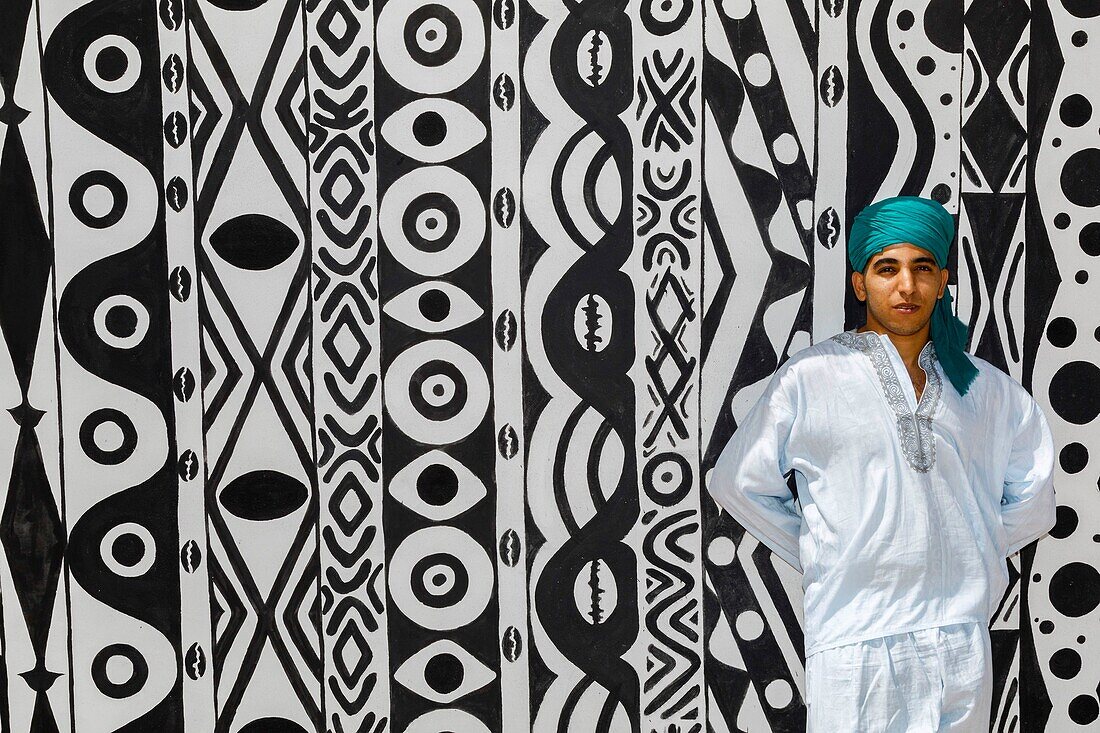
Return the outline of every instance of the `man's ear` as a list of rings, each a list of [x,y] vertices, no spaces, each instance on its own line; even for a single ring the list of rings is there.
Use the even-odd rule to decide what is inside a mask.
[[[851,280],[853,289],[858,300],[865,303],[867,297],[864,277],[861,272],[852,271]]]
[[[941,283],[938,295],[938,299],[943,297],[949,278],[949,271],[945,268],[941,270]]]

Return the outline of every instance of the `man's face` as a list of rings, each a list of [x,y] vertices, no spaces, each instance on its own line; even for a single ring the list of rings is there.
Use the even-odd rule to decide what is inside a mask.
[[[931,253],[910,243],[903,243],[888,247],[870,259],[863,273],[853,272],[852,282],[857,298],[867,304],[868,327],[880,326],[889,332],[906,336],[918,333],[928,325],[936,302],[943,293],[948,280],[948,271],[939,267]]]

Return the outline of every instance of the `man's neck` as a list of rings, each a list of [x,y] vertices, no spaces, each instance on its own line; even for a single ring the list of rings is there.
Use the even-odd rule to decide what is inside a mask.
[[[897,350],[906,366],[911,369],[917,367],[919,355],[930,339],[930,326],[926,324],[920,331],[910,335],[903,335],[892,332],[871,319],[856,331],[861,332],[873,331],[877,333],[887,335]]]

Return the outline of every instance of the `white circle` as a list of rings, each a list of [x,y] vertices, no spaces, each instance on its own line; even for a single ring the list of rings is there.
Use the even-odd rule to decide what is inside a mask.
[[[441,238],[446,231],[446,225],[447,218],[445,213],[438,209],[426,209],[417,216],[416,223],[416,232],[427,241],[435,241]]]
[[[764,623],[762,617],[755,611],[750,610],[742,612],[738,615],[735,622],[735,626],[738,636],[745,640],[753,640],[759,638],[764,630]]]
[[[451,91],[469,79],[480,66],[485,52],[486,42],[483,16],[475,0],[448,0],[446,7],[459,21],[461,38],[458,49],[451,58],[435,66],[424,65],[414,58],[405,44],[405,27],[409,16],[422,7],[439,4],[438,0],[390,0],[379,13],[376,29],[377,52],[388,73],[398,84],[415,92],[426,94],[439,94]],[[440,20],[423,22],[415,33],[416,43],[422,51],[431,53],[434,49],[426,46],[420,30],[444,25]],[[446,40],[445,30],[436,37]]]
[[[765,697],[769,705],[775,709],[781,709],[789,705],[793,698],[793,691],[789,683],[783,679],[775,679],[766,686],[765,691]]]
[[[453,568],[445,565],[437,565],[429,569],[424,575],[429,579],[425,586],[428,591],[434,595],[441,596],[449,592],[455,586],[455,576]],[[441,575],[441,580],[436,581]]]
[[[109,682],[115,685],[122,685],[127,683],[133,678],[134,672],[134,666],[132,660],[123,655],[117,654],[110,657],[106,662],[104,666],[104,672]]]
[[[493,564],[486,552],[470,535],[456,528],[447,526],[432,526],[412,533],[397,547],[390,562],[388,578],[392,600],[412,622],[432,630],[450,630],[469,624],[478,618],[487,606],[492,597],[495,578]],[[441,607],[430,606],[415,595],[413,572],[417,564],[424,558],[437,553],[446,554],[456,559],[466,571],[467,581],[466,592],[452,604]]]
[[[770,80],[772,76],[772,65],[769,59],[762,53],[755,53],[746,60],[744,67],[744,74],[747,81],[751,84],[757,87],[761,87],[767,84]]]
[[[93,316],[93,323],[97,336],[105,343],[110,346],[121,349],[130,349],[141,343],[149,328],[150,318],[146,309],[139,301],[128,295],[119,294],[105,298],[97,307]],[[113,333],[107,328],[106,319],[111,309],[117,307],[125,308],[134,313],[136,320],[134,331],[131,335],[120,336]]]
[[[380,204],[379,227],[390,250],[401,263],[418,274],[434,277],[449,273],[469,260],[483,244],[487,227],[484,201],[471,181],[456,170],[442,166],[427,166],[413,170],[396,181],[387,191]],[[449,244],[438,252],[427,252],[414,246],[403,230],[404,214],[409,205],[420,196],[429,192],[438,193],[450,199],[458,209],[457,231]],[[426,215],[437,210],[428,209],[418,215],[415,225],[418,234],[424,235],[422,226],[427,227]],[[439,226],[439,231],[429,230],[434,235],[424,237],[434,242],[443,235],[447,227]]]
[[[454,396],[456,389],[455,383],[449,378],[444,375],[436,375],[424,381],[421,388],[423,398],[426,402],[434,407],[441,407],[449,402]]]
[[[408,437],[428,445],[441,445],[455,442],[467,436],[481,423],[489,407],[490,389],[484,366],[467,350],[453,342],[438,339],[425,341],[414,345],[397,356],[392,363],[384,381],[384,392],[389,414],[396,424]],[[417,369],[430,361],[443,361],[451,363],[462,375],[466,383],[466,401],[455,414],[446,419],[436,420],[422,414],[411,401],[408,388]]]
[[[405,729],[405,733],[443,733],[453,731],[463,731],[463,733],[489,733],[488,727],[473,715],[462,710],[454,708],[450,709],[437,709],[426,713],[417,718]]]
[[[126,522],[115,526],[105,534],[100,544],[100,552],[101,558],[109,570],[120,577],[134,578],[142,576],[152,568],[156,555],[154,539],[148,529],[136,523]],[[126,534],[136,535],[141,541],[144,547],[144,552],[138,562],[131,566],[126,565],[118,561],[113,555],[113,545],[118,538]]]
[[[82,198],[83,205],[88,214],[95,219],[103,220],[111,212],[115,204],[115,198],[110,189],[101,184],[93,184],[85,189]]]
[[[445,25],[442,21],[433,18],[426,21],[417,28],[416,34],[417,45],[425,52],[430,53],[435,52],[442,48],[445,44],[447,39],[447,30]],[[429,33],[434,33],[434,37],[429,37]]]
[[[125,441],[125,435],[121,427],[112,421],[102,421],[94,428],[92,439],[95,446],[100,450],[106,453],[111,453],[120,449]]]
[[[140,54],[136,46],[130,40],[118,35],[108,34],[97,39],[87,46],[83,59],[83,67],[85,75],[92,84],[102,91],[114,94],[125,92],[134,86],[140,76],[141,64]],[[126,61],[126,68],[118,79],[111,80],[101,77],[96,67],[96,62],[101,52],[110,48],[116,48],[124,54]]]
[[[793,163],[797,160],[799,152],[799,146],[797,141],[791,133],[783,133],[775,139],[772,146],[774,155],[779,162],[788,165]]]
[[[752,0],[724,0],[722,3],[722,11],[728,17],[735,20],[740,20],[745,18],[752,10]]]
[[[711,540],[708,546],[708,558],[715,564],[721,566],[726,566],[733,562],[736,551],[736,547],[733,541],[729,538],[720,536]]]

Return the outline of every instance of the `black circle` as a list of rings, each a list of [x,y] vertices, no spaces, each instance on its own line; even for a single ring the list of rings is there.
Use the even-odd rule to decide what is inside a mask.
[[[1086,284],[1089,278],[1088,272],[1084,270],[1079,270],[1075,275],[1075,281],[1079,284]]]
[[[437,112],[429,110],[418,115],[412,125],[412,133],[416,140],[425,146],[434,146],[440,144],[447,137],[447,125],[445,119]]]
[[[1083,226],[1079,234],[1079,242],[1082,249],[1085,253],[1091,256],[1100,256],[1100,222],[1091,222]]]
[[[1059,107],[1059,115],[1062,122],[1069,127],[1080,127],[1087,123],[1091,117],[1092,111],[1092,106],[1088,99],[1082,95],[1078,94],[1071,94],[1062,101]]]
[[[460,216],[458,207],[449,197],[437,192],[429,192],[419,195],[409,203],[402,215],[402,229],[409,243],[422,252],[437,253],[449,247],[457,234]],[[443,213],[444,221],[435,223],[433,230],[441,224],[445,227],[440,236],[429,239],[424,238],[417,230],[416,223],[421,214],[430,210],[435,210]]]
[[[944,93],[940,98],[940,103],[946,106],[951,104],[953,100],[952,94],[948,94]]]
[[[418,601],[429,607],[438,609],[454,606],[466,596],[469,585],[468,571],[459,559],[447,553],[435,553],[424,557],[415,563],[411,572],[412,590]],[[429,583],[435,576],[433,570],[439,566],[443,566],[451,570],[454,580],[453,586],[441,594],[430,589]]]
[[[941,183],[932,188],[931,194],[931,198],[942,204],[946,204],[951,200],[952,192],[951,187],[944,183]]]
[[[1065,472],[1071,474],[1078,473],[1086,467],[1089,457],[1087,448],[1082,444],[1078,442],[1073,442],[1064,446],[1061,450],[1059,456],[1060,465]]]
[[[1100,205],[1100,149],[1094,148],[1087,148],[1075,152],[1065,163],[1061,171],[1060,180],[1061,187],[1067,199],[1073,203],[1083,207],[1092,207]]]
[[[1076,326],[1071,319],[1064,317],[1056,317],[1048,324],[1047,335],[1049,342],[1056,347],[1063,348],[1070,346],[1075,340],[1077,333]]]
[[[437,323],[444,321],[450,313],[451,307],[451,301],[447,294],[441,290],[435,288],[431,288],[424,291],[418,299],[418,306],[421,313],[427,320]]]
[[[1032,582],[1038,583],[1041,579],[1041,574],[1037,573],[1034,573],[1032,577]]]
[[[136,566],[144,557],[146,553],[146,546],[144,540],[136,534],[129,532],[125,532],[116,537],[111,546],[111,555],[119,564],[129,568]]]
[[[126,305],[116,305],[110,307],[105,315],[104,325],[107,331],[118,338],[126,338],[133,336],[137,329],[138,319],[137,315],[131,307]]]
[[[1094,0],[1062,0],[1062,4],[1069,13],[1078,18],[1088,18],[1100,16],[1100,5]]]
[[[1052,141],[1052,146],[1056,148],[1061,146],[1062,142],[1061,138],[1057,137],[1053,137],[1051,143]]]
[[[416,485],[417,493],[423,501],[433,506],[444,506],[455,498],[458,492],[458,477],[450,467],[439,464],[433,464],[426,467],[417,478]]]
[[[935,61],[929,56],[922,56],[917,63],[917,71],[922,75],[927,76],[933,73],[936,67]]]
[[[666,452],[655,456],[643,467],[642,485],[647,496],[659,505],[669,507],[679,503],[689,494],[693,486],[692,471],[687,459],[678,453]],[[667,466],[671,463],[679,466],[680,482],[674,486],[668,486],[674,472]],[[658,469],[663,469],[660,477],[662,486],[658,486],[654,480],[654,476]]]
[[[129,417],[117,410],[110,408],[101,408],[90,413],[83,422],[79,431],[79,441],[84,452],[93,460],[102,465],[116,465],[123,462],[133,454],[137,444],[137,431]],[[121,446],[111,450],[104,450],[97,445],[94,438],[95,432],[100,426],[107,423],[115,424],[121,431],[123,435]]]
[[[1063,539],[1071,535],[1078,525],[1078,515],[1072,508],[1068,506],[1061,505],[1056,507],[1056,524],[1050,531],[1051,536],[1057,539]]]
[[[412,405],[420,414],[430,419],[442,421],[452,418],[460,412],[467,403],[468,393],[465,377],[459,368],[451,362],[442,360],[429,360],[414,371],[409,383],[409,394]],[[448,379],[454,386],[454,393],[450,400],[439,406],[428,403],[423,396],[423,386],[426,381],[437,376]]]
[[[1053,674],[1061,679],[1068,680],[1074,677],[1080,672],[1082,664],[1081,658],[1078,652],[1072,649],[1066,648],[1058,651],[1053,654],[1050,659],[1049,664],[1050,669]]]
[[[93,170],[80,175],[74,182],[70,190],[68,200],[70,207],[78,221],[91,228],[104,229],[117,223],[122,217],[127,207],[128,195],[124,185],[115,175],[103,170]],[[97,185],[107,188],[112,197],[111,209],[101,216],[93,215],[86,207],[84,198],[88,190]]]
[[[1071,224],[1071,220],[1068,214],[1063,212],[1056,215],[1053,220],[1055,227],[1062,230],[1066,229]]]
[[[91,675],[94,683],[103,694],[114,699],[122,699],[130,697],[139,692],[144,686],[148,678],[149,670],[146,660],[134,647],[123,643],[107,645],[95,657],[91,666]],[[121,683],[117,683],[109,679],[106,669],[108,662],[115,657],[123,657],[131,662],[132,672],[129,679]]]
[[[1049,620],[1045,620],[1039,624],[1039,628],[1040,632],[1044,634],[1048,634],[1052,633],[1055,627],[1054,623]]]
[[[422,6],[408,15],[404,28],[404,41],[407,52],[414,62],[422,66],[435,67],[442,65],[454,58],[462,43],[461,25],[459,19],[452,11],[440,4],[431,4]],[[446,37],[441,47],[433,51],[424,50],[418,43],[417,34],[422,25],[431,20],[441,21],[445,28]],[[426,33],[427,40],[435,40],[435,35],[433,31]]]
[[[1087,43],[1088,39],[1088,35],[1084,30],[1079,30],[1072,33],[1071,40],[1074,46],[1081,47]]]
[[[1076,723],[1080,725],[1087,725],[1095,721],[1100,713],[1100,706],[1095,698],[1085,693],[1074,698],[1070,703],[1068,707],[1068,712],[1071,719]]]
[[[899,28],[904,31],[909,31],[913,26],[915,21],[914,14],[908,10],[904,10],[897,15],[897,24]]]
[[[108,46],[100,50],[96,56],[94,64],[96,73],[102,80],[110,82],[116,81],[122,77],[126,71],[128,64],[127,57],[124,51],[116,46]]]
[[[461,660],[448,652],[442,652],[435,655],[424,664],[424,680],[428,686],[442,695],[448,695],[459,689],[462,684],[464,676],[464,667]]]
[[[1100,574],[1094,566],[1075,561],[1070,562],[1056,570],[1049,583],[1049,599],[1054,608],[1066,616],[1078,618],[1090,613],[1100,605]]]
[[[1050,404],[1057,414],[1073,424],[1083,425],[1095,419],[1100,412],[1100,391],[1095,388],[1100,382],[1100,367],[1089,362],[1075,361],[1063,365],[1053,376],[1049,389]]]

